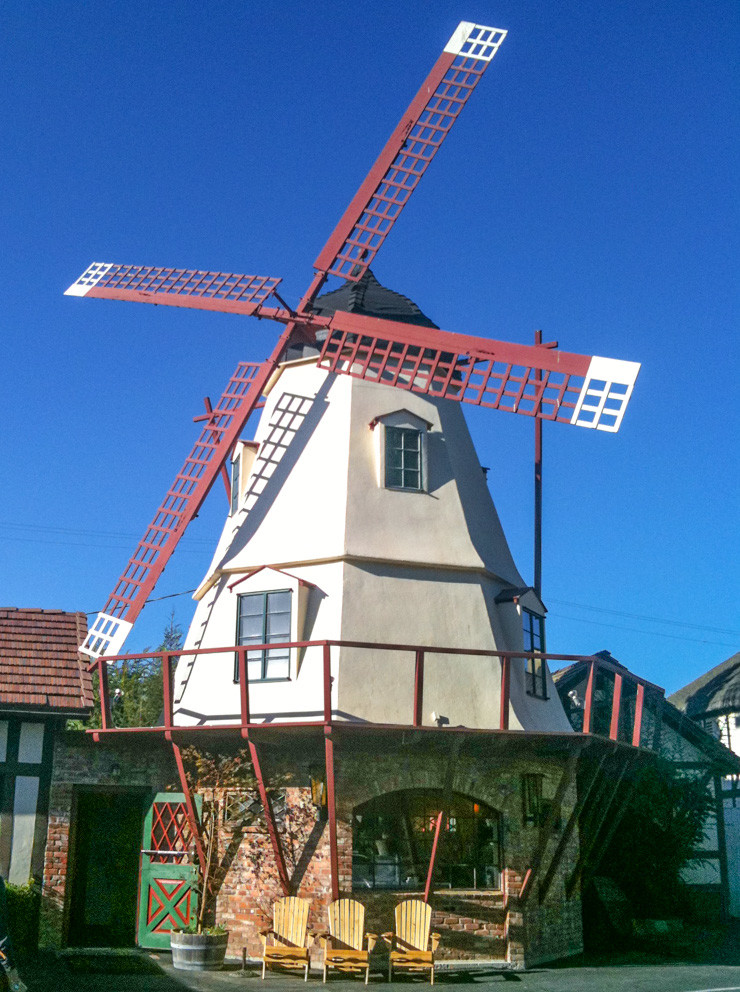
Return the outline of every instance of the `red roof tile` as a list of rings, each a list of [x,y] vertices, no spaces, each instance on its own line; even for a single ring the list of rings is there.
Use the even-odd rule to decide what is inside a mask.
[[[91,676],[78,649],[87,634],[87,622],[85,614],[51,610],[0,608],[0,706],[30,706],[56,711],[80,711],[91,707],[93,701]]]

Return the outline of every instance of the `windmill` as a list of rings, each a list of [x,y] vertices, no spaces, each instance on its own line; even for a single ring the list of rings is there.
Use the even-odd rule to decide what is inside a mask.
[[[282,362],[305,346],[315,349],[319,369],[418,394],[610,432],[619,430],[639,369],[638,363],[563,352],[549,344],[531,346],[450,332],[432,327],[339,310],[327,314],[316,306],[318,295],[330,275],[356,284],[368,278],[370,266],[403,209],[506,36],[503,30],[461,21],[315,261],[313,278],[295,309],[278,295],[280,278],[209,271],[93,263],[67,291],[67,295],[132,301],[217,311],[271,319],[283,327],[271,356],[262,362],[240,362],[215,407],[206,412],[200,434],[89,633],[82,650],[92,658],[117,655],[175,548],[234,450],[245,425]]]

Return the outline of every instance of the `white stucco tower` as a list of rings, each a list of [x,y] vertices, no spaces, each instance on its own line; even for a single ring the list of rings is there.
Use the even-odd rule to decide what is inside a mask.
[[[234,654],[187,655],[187,649],[325,639],[389,644],[519,651],[539,648],[543,606],[527,587],[515,566],[459,404],[324,371],[311,355],[283,363],[272,379],[254,441],[239,443],[232,463],[232,505],[208,573],[196,593],[198,604],[176,675],[175,720],[179,724],[239,721],[239,690]],[[332,648],[332,719],[409,724],[413,704],[414,653],[355,647]],[[491,728],[499,725],[501,665],[497,658],[428,653],[425,658],[423,722]],[[322,649],[310,648],[251,652],[248,663],[251,720],[316,720],[323,712]],[[525,661],[514,659],[511,672],[510,728],[569,731],[569,726],[547,672],[525,672]],[[360,283],[324,297],[324,307],[354,308],[377,315],[395,307],[408,322],[411,307],[419,323],[428,321],[409,300],[381,288],[369,273]]]

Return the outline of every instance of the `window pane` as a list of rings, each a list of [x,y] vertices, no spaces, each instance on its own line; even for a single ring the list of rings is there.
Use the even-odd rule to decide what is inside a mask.
[[[249,615],[262,615],[264,611],[264,600],[265,598],[263,594],[252,594],[239,596],[239,603],[240,615],[244,616]]]
[[[356,888],[423,890],[438,815],[444,801],[440,791],[412,789],[381,796],[355,809],[353,817],[353,883]],[[461,795],[453,795],[448,820],[443,821],[444,841],[437,850],[437,884],[442,887],[495,888],[500,886],[501,852],[498,813],[489,807]]]
[[[291,606],[291,595],[290,591],[282,591],[268,593],[267,598],[267,613],[282,612],[290,612]]]
[[[267,655],[266,672],[265,677],[270,679],[289,678],[289,658],[288,651],[278,650],[276,651],[268,651]]]
[[[390,487],[402,488],[403,484],[403,471],[399,468],[397,469],[387,469],[386,476],[386,485]]]
[[[262,679],[262,663],[261,652],[248,653],[247,664],[247,677],[248,681],[258,681]]]
[[[259,616],[244,616],[240,619],[239,630],[239,643],[244,643],[251,641],[254,643],[261,643],[263,634],[263,619],[260,614]]]
[[[412,470],[406,470],[403,474],[403,487],[409,489],[419,489],[419,476],[418,471]]]
[[[390,469],[400,469],[402,466],[402,453],[400,449],[392,448],[387,452],[387,464]]]
[[[420,445],[420,435],[419,431],[405,430],[403,431],[402,440],[403,446],[407,454],[416,452],[418,453]]]
[[[266,641],[290,641],[290,613],[280,613],[267,616],[267,620]]]

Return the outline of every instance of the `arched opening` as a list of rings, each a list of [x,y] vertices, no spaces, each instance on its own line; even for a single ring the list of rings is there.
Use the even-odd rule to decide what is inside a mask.
[[[353,889],[387,889],[417,891],[424,888],[432,847],[437,816],[444,805],[442,790],[412,789],[382,795],[356,807],[353,813]],[[443,824],[435,862],[434,887],[457,889],[499,889],[501,877],[501,815],[483,802],[453,792]]]

